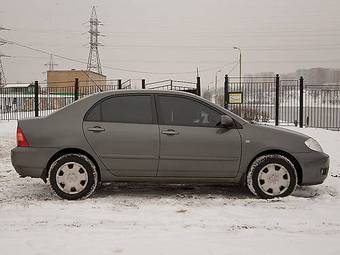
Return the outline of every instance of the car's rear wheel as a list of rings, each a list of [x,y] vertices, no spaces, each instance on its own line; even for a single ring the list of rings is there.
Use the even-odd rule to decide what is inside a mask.
[[[86,198],[90,196],[95,190],[98,184],[98,176],[95,165],[93,163],[89,158],[83,155],[79,154],[67,154],[60,157],[54,161],[51,165],[49,172],[49,183],[51,188],[57,196],[63,199],[73,200]]]
[[[261,198],[270,199],[276,197],[284,197],[290,195],[295,189],[297,185],[297,173],[295,167],[289,159],[281,155],[271,154],[273,155],[265,155],[258,158],[253,162],[251,166],[247,175],[247,185],[250,191],[255,195]]]

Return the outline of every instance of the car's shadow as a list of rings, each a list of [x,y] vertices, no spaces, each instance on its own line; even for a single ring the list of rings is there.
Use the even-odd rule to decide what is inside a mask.
[[[105,183],[98,189],[94,197],[100,198],[119,195],[124,196],[147,198],[175,197],[178,198],[208,198],[212,199],[220,197],[231,199],[257,199],[254,195],[250,193],[246,187],[215,184],[206,185],[202,184],[166,184],[144,183],[135,183]],[[324,193],[328,193],[332,196],[336,196],[330,193],[326,187],[300,187],[298,186],[292,195],[294,197],[315,198]]]
[[[213,185],[191,184],[165,184],[143,183],[105,183],[99,188],[94,196],[95,198],[99,198],[118,195],[123,196],[147,198],[160,198],[164,197],[169,198],[169,197],[184,198],[209,198],[211,199],[223,196],[225,198],[245,199],[254,198],[254,196],[245,188],[237,186]]]
[[[212,185],[200,184],[166,184],[144,183],[108,183],[102,184],[91,198],[93,199],[120,198],[159,199],[165,198],[186,199],[217,199],[221,198],[226,199],[248,199],[261,200],[255,196],[245,187],[216,184]],[[0,204],[3,202],[9,202],[14,200],[23,199],[26,201],[49,201],[57,199],[50,190],[48,186],[39,182],[34,184],[26,183],[17,186],[21,189],[14,188],[11,190],[11,194],[8,194],[2,198],[0,196]],[[338,196],[336,192],[326,186],[314,187],[297,187],[296,191],[291,195],[294,197],[298,197],[315,199],[324,194],[330,195],[332,197]],[[21,191],[25,188],[25,192]]]

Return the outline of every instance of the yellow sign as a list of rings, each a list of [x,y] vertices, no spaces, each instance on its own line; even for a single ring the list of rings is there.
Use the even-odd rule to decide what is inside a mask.
[[[228,103],[231,104],[242,104],[243,95],[242,92],[229,92],[228,95],[229,98]]]

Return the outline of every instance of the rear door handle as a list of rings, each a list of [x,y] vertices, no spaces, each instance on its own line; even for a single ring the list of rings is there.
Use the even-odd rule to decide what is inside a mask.
[[[95,132],[101,132],[105,131],[105,129],[99,126],[96,126],[88,128],[88,131]]]
[[[162,135],[163,134],[171,136],[175,135],[179,135],[179,132],[172,129],[170,129],[162,131]]]

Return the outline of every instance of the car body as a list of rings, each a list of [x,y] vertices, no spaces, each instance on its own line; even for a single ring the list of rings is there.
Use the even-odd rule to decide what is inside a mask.
[[[18,121],[18,128],[27,145],[18,146],[11,151],[12,164],[20,176],[47,179],[52,165],[60,157],[67,154],[78,154],[86,156],[95,166],[98,176],[98,181],[104,182],[127,181],[188,182],[215,182],[235,184],[246,183],[247,174],[255,160],[264,155],[281,155],[291,162],[296,172],[296,182],[300,185],[310,185],[322,183],[328,175],[329,157],[318,146],[317,142],[305,135],[285,129],[250,123],[229,111],[195,95],[184,92],[147,90],[121,90],[94,94],[75,102],[47,116]],[[313,146],[306,145],[306,141],[311,142]],[[233,122],[224,125],[228,120]]]

